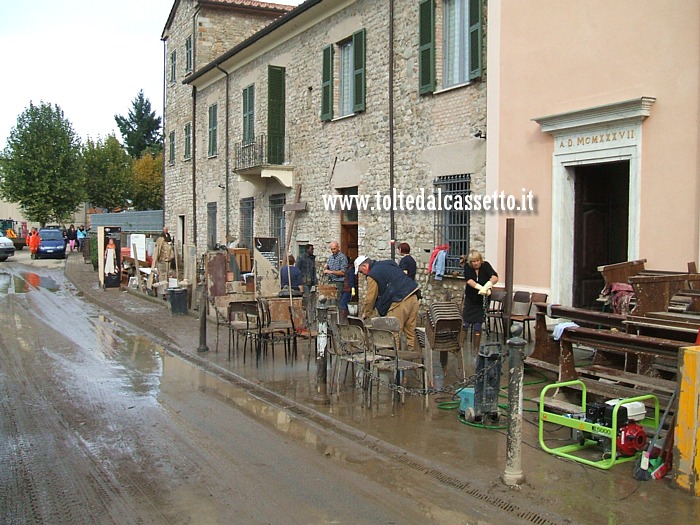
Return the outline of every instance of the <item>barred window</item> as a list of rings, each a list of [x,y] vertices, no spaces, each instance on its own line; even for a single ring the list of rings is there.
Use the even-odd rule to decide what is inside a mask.
[[[269,196],[270,218],[270,231],[271,237],[277,237],[279,241],[279,245],[283,250],[287,248],[283,243],[286,243],[285,218],[284,210],[283,209],[286,202],[286,194],[274,194]]]
[[[239,243],[240,247],[248,248],[252,250],[253,246],[254,222],[254,200],[253,196],[248,198],[244,198],[240,200],[240,236]]]
[[[449,244],[449,250],[447,255],[445,272],[462,271],[459,262],[460,255],[469,253],[470,247],[470,212],[466,210],[443,210],[435,211],[435,225],[434,234],[435,246]],[[440,199],[444,202],[446,195],[451,195],[452,201],[465,199],[471,192],[470,188],[471,174],[462,174],[440,177],[434,180],[434,192],[436,199]]]

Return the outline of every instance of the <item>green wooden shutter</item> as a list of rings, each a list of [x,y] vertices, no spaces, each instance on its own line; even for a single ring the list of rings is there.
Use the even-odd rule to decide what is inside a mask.
[[[269,164],[283,164],[285,155],[285,68],[277,66],[268,66],[268,134],[267,155]]]
[[[354,33],[352,38],[353,44],[353,112],[360,112],[365,110],[365,95],[366,91],[365,68],[365,44],[366,38],[364,29]]]
[[[434,0],[421,0],[419,6],[419,94],[434,93],[436,80],[435,79],[435,9]]]
[[[254,142],[254,85],[246,87],[243,91],[243,144],[249,144]]]
[[[483,40],[482,25],[482,4],[481,0],[469,0],[469,80],[473,80],[482,77],[482,44]]]
[[[322,91],[321,114],[321,120],[326,121],[331,120],[333,116],[333,46],[329,45],[323,49],[322,72]]]

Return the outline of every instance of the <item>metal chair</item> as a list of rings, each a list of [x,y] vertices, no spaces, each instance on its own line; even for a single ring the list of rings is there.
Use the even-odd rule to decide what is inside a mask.
[[[233,302],[228,304],[228,327],[229,331],[228,352],[228,359],[231,360],[233,349],[237,352],[241,332],[244,336],[244,351],[247,343],[249,326],[248,319],[246,315],[245,304],[241,302]]]
[[[505,289],[498,288],[494,288],[490,297],[489,306],[487,312],[487,321],[486,326],[490,332],[491,329],[492,324],[496,335],[503,334],[505,339],[504,314],[504,306],[506,295]]]
[[[331,344],[335,358],[333,361],[330,390],[332,394],[334,384],[337,385],[336,392],[339,392],[340,378],[340,370],[344,361],[346,365],[345,370],[345,377],[347,377],[347,369],[352,366],[353,379],[356,377],[355,368],[356,363],[362,365],[362,370],[363,376],[366,369],[366,365],[368,357],[367,346],[367,338],[364,331],[360,326],[346,325],[338,325],[338,339],[337,344]]]
[[[514,291],[510,319],[512,323],[523,323],[523,335],[527,329],[528,342],[531,340],[530,327],[528,320],[531,308],[531,296],[530,292],[524,291]]]
[[[415,372],[420,375],[422,389],[426,388],[426,371],[423,363],[404,360],[399,358],[399,344],[396,333],[390,330],[379,328],[375,328],[373,319],[373,326],[368,329],[369,340],[370,346],[376,355],[384,356],[387,360],[374,360],[371,365],[373,372],[372,379],[379,378],[380,372],[388,372],[390,377],[391,399],[391,414],[394,415],[397,396],[400,396],[401,403],[405,403],[405,395],[403,389],[406,372]],[[370,384],[369,388],[371,398],[372,385]]]
[[[428,386],[433,386],[433,351],[461,354],[461,379],[465,380],[466,370],[466,363],[462,346],[463,332],[462,318],[459,305],[454,302],[437,302],[430,305],[427,312],[426,328],[416,328],[416,338],[425,356],[424,362],[426,367]]]

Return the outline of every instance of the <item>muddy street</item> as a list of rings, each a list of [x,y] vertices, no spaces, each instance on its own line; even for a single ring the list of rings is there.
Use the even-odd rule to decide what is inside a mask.
[[[387,465],[369,452],[321,431],[302,427],[284,434],[236,409],[243,392],[171,354],[138,330],[103,315],[80,297],[63,275],[63,261],[32,261],[20,251],[18,256],[0,266],[0,505],[2,523],[198,523],[464,523],[472,521],[444,493],[416,480],[401,487],[398,480],[415,475]],[[278,424],[293,425],[280,414]]]

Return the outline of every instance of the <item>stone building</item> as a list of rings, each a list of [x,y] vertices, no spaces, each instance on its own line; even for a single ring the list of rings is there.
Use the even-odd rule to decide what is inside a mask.
[[[242,246],[250,246],[253,237],[278,237],[284,246],[290,215],[283,206],[293,204],[298,186],[306,209],[296,213],[289,250],[296,255],[307,242],[316,245],[318,260],[328,255],[327,243],[336,238],[351,259],[360,253],[379,259],[392,257],[393,243],[408,242],[419,265],[419,277],[428,295],[458,293],[464,284],[449,275],[460,270],[457,259],[471,248],[484,249],[484,213],[441,207],[486,191],[486,121],[485,4],[478,0],[393,0],[308,0],[290,11],[273,4],[244,0],[223,2],[175,1],[163,35],[166,51],[166,108],[164,129],[166,138],[165,217],[180,240],[197,246],[198,254],[215,244],[234,240]],[[450,243],[446,279],[435,284],[424,270],[434,246]],[[340,211],[340,200],[330,209],[332,199],[354,200],[354,209]],[[430,203],[438,194],[441,199],[436,210]]]

